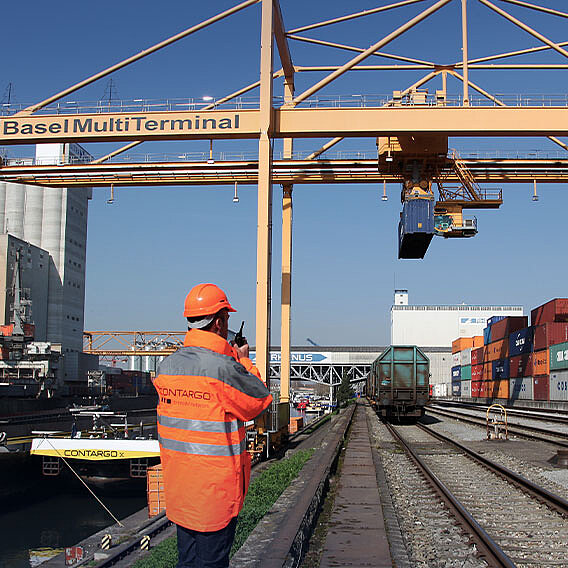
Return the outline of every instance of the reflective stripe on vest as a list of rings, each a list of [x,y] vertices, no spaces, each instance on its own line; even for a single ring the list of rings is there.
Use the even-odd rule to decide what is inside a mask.
[[[239,455],[245,452],[246,448],[246,441],[244,438],[239,444],[225,445],[220,445],[186,442],[164,438],[159,435],[159,444],[165,449],[195,455],[227,457]]]
[[[227,422],[178,418],[161,415],[158,415],[158,422],[161,426],[175,428],[183,430],[213,433],[230,433],[238,431],[244,424],[239,420],[235,420]]]

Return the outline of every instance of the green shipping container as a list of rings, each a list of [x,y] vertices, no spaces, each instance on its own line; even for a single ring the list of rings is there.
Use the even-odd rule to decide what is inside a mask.
[[[462,366],[461,369],[461,381],[465,381],[470,380],[472,379],[471,372],[471,365],[466,365],[468,366]]]
[[[568,369],[568,342],[558,344],[550,346],[550,370],[561,370]]]

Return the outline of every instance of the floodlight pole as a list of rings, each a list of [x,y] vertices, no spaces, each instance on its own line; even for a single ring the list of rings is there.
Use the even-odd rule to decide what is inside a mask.
[[[258,193],[257,260],[256,321],[256,366],[269,387],[270,338],[271,279],[272,203],[272,158],[271,135],[273,110],[272,102],[273,32],[273,0],[262,0],[261,49],[260,72],[260,124],[258,180]]]

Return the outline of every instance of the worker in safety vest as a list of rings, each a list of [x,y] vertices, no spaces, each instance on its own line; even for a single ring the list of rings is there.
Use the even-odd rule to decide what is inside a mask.
[[[250,457],[246,449],[244,422],[254,419],[270,405],[272,397],[249,358],[249,344],[238,347],[227,342],[229,312],[235,312],[223,291],[215,285],[207,283],[195,286],[186,297],[184,315],[189,321],[183,347],[160,363],[154,383],[159,395],[157,411],[161,461],[163,468],[167,517],[177,525],[179,568],[192,566],[225,567],[229,565],[229,554],[234,538],[237,516],[242,508],[250,477]]]

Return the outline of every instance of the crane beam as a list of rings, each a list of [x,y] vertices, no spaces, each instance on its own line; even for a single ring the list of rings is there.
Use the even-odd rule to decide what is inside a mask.
[[[110,185],[127,187],[131,186],[204,185],[218,186],[229,185],[256,185],[258,181],[258,164],[257,160],[243,161],[216,162],[212,164],[201,162],[78,164],[63,166],[7,166],[0,168],[0,181],[55,187],[106,187]],[[379,170],[376,159],[344,160],[273,160],[273,184],[322,184],[399,182],[403,179],[398,174]],[[564,183],[568,181],[568,156],[564,158],[546,159],[465,158],[461,160],[478,182],[493,183],[523,183],[537,181],[543,183]],[[454,183],[461,181],[456,173],[449,165],[447,170],[442,171],[444,181]]]
[[[315,108],[274,109],[272,138],[285,138],[385,136],[401,133],[435,133],[447,136],[568,136],[568,114],[565,107],[459,107],[416,105],[403,107],[394,105],[377,108]],[[260,110],[216,110],[198,111],[138,112],[15,116],[0,116],[0,145],[64,142],[125,142],[129,140],[258,139],[260,131]]]

